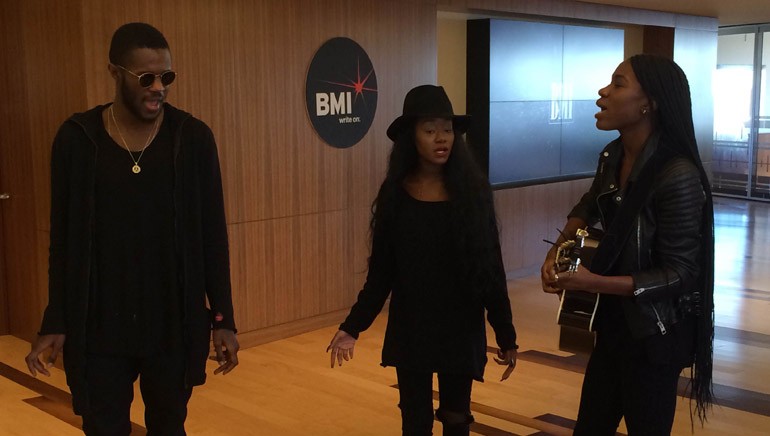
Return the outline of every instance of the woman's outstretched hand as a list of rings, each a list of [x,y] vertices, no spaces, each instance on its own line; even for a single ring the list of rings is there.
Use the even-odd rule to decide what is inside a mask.
[[[66,338],[65,334],[49,334],[45,335],[39,335],[32,344],[30,353],[25,358],[26,363],[30,372],[33,376],[37,376],[38,372],[47,376],[50,376],[49,368],[53,366],[58,356],[61,352]],[[51,348],[51,352],[45,362],[40,360],[41,354]]]
[[[337,361],[339,366],[342,366],[343,360],[347,361],[353,358],[353,353],[356,339],[346,332],[341,330],[338,330],[326,350],[327,352],[331,351],[331,368],[334,368],[335,364],[335,360]]]
[[[501,378],[501,382],[505,380],[511,375],[516,366],[517,360],[517,349],[511,349],[504,352],[502,350],[498,350],[497,355],[494,359],[499,365],[508,365]]]

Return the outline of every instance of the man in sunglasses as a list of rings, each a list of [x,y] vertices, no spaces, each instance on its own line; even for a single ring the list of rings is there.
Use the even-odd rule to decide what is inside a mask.
[[[201,121],[165,102],[170,87],[176,78],[167,41],[157,29],[145,23],[129,23],[117,29],[111,41],[108,70],[116,85],[114,101],[72,116],[59,129],[52,148],[49,300],[38,337],[25,361],[31,373],[50,375],[48,370],[62,351],[75,412],[83,417],[83,429],[87,435],[128,435],[132,428],[129,415],[134,383],[138,377],[145,406],[145,424],[149,434],[183,435],[188,402],[193,386],[204,383],[209,341],[212,337],[218,366],[213,374],[227,374],[239,363],[231,294],[228,246],[221,179],[216,146],[211,130]],[[50,348],[50,357],[42,356]]]

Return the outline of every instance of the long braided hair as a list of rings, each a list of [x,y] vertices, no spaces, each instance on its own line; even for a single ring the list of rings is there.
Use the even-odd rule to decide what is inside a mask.
[[[485,292],[497,278],[494,273],[495,259],[494,254],[499,241],[491,237],[490,226],[497,226],[491,188],[487,179],[476,163],[471,152],[461,134],[455,130],[454,142],[448,159],[443,168],[443,180],[448,193],[452,214],[451,218],[455,237],[455,245],[462,258],[463,274],[472,284],[472,291],[478,293]],[[399,207],[399,192],[406,177],[418,167],[419,157],[415,142],[415,131],[416,119],[409,126],[401,131],[394,142],[389,159],[387,174],[373,203],[370,224],[370,236],[389,228]]]
[[[656,55],[642,54],[630,57],[630,62],[636,76],[644,92],[657,107],[655,125],[669,140],[664,142],[669,146],[677,149],[672,151],[691,160],[697,166],[706,200],[701,227],[703,270],[700,277],[699,302],[695,343],[695,353],[690,382],[690,398],[695,400],[695,410],[702,425],[707,419],[707,413],[714,401],[712,378],[714,326],[714,235],[713,204],[710,184],[699,154],[692,119],[692,107],[689,84],[685,74],[677,64],[670,59]]]

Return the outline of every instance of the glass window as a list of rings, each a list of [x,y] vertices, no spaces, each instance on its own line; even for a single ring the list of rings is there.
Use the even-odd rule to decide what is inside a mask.
[[[770,106],[768,103],[768,97],[770,96],[767,84],[767,70],[764,65],[770,60],[770,32],[764,32],[761,56],[760,87],[757,124],[756,128],[757,134],[756,153],[754,161],[754,168],[752,184],[752,190],[755,197],[770,198]]]
[[[749,162],[753,83],[754,67],[754,34],[719,35],[717,50],[717,66],[713,83],[714,107],[714,141],[712,179],[714,192],[745,196],[748,192]]]

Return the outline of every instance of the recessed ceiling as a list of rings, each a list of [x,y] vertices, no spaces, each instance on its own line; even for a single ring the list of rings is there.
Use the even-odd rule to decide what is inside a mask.
[[[584,0],[583,3],[591,3],[612,5],[659,11],[711,17],[716,17],[719,21],[719,26],[728,26],[750,24],[770,23],[770,0]]]

